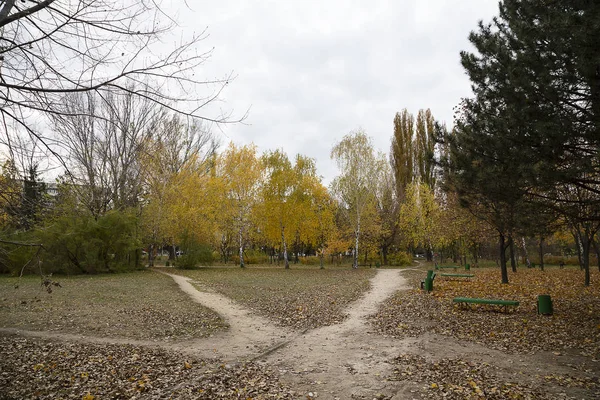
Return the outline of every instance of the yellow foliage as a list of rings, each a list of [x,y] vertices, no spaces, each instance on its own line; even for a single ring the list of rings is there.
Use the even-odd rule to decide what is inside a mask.
[[[419,246],[430,249],[432,248],[434,240],[435,229],[438,225],[438,221],[440,217],[439,207],[435,200],[434,194],[431,188],[425,184],[417,181],[408,185],[406,188],[405,199],[401,206],[399,216],[399,226],[401,230],[401,236],[406,245],[414,247]]]

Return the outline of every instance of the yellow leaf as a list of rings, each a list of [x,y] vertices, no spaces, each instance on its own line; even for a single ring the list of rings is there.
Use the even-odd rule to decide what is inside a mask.
[[[37,371],[43,368],[44,366],[44,364],[42,363],[38,363],[40,364],[36,364],[34,367],[34,371]]]
[[[438,388],[438,384],[436,383],[432,383],[431,386],[432,389],[436,389]]]
[[[82,399],[83,400],[94,400],[95,398],[95,396],[91,395],[89,392],[83,396]]]
[[[184,362],[184,366],[186,369],[190,369],[192,368],[191,364],[186,361]]]

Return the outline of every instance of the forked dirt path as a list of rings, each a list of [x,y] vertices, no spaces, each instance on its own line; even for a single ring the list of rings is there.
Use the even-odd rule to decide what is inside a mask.
[[[387,361],[406,349],[406,344],[401,341],[388,339],[371,332],[366,322],[366,317],[376,312],[379,305],[396,291],[405,289],[405,281],[398,270],[378,270],[377,274],[371,281],[371,289],[347,309],[349,316],[343,323],[316,329],[308,332],[289,343],[284,349],[273,353],[264,358],[264,362],[279,368],[283,379],[312,397],[329,399],[374,398],[388,398],[398,391],[398,382],[386,382],[385,377],[390,373],[392,368]]]
[[[8,334],[85,343],[112,344],[126,344],[158,347],[191,353],[200,357],[218,358],[228,362],[258,361],[268,359],[270,355],[284,353],[296,348],[308,338],[320,341],[320,337],[332,338],[332,342],[338,342],[337,336],[356,330],[360,331],[364,330],[364,317],[376,311],[378,304],[397,290],[402,289],[403,280],[397,270],[380,270],[373,280],[371,290],[348,308],[349,317],[344,323],[323,328],[307,333],[307,331],[294,331],[274,324],[269,320],[254,313],[228,298],[208,289],[200,291],[193,286],[194,281],[187,277],[161,272],[171,277],[192,300],[218,313],[230,327],[226,332],[217,332],[214,336],[171,343],[147,340],[140,340],[49,331],[33,331],[17,328],[0,328],[0,332]],[[305,345],[306,355],[313,351]]]
[[[181,350],[195,353],[202,356],[216,356],[225,360],[233,362],[252,359],[261,354],[284,344],[297,334],[287,329],[276,326],[267,319],[252,313],[247,309],[228,298],[217,293],[197,290],[193,285],[191,279],[179,275],[167,274],[178,284],[181,290],[190,296],[192,300],[218,313],[230,327],[226,332],[216,334],[214,337],[176,344],[172,346]]]
[[[268,320],[257,316],[224,296],[196,289],[187,278],[175,275],[170,275],[192,299],[220,314],[230,326],[230,330],[213,338],[178,344],[180,350],[205,355],[216,355],[232,362],[252,360],[278,370],[282,380],[296,390],[297,398],[306,399],[386,399],[399,400],[419,396],[421,387],[412,383],[387,380],[394,373],[390,360],[403,353],[420,354],[431,360],[456,357],[493,364],[500,368],[499,374],[508,380],[513,380],[517,374],[520,380],[534,382],[534,375],[546,373],[568,374],[574,372],[570,366],[582,362],[579,357],[560,358],[544,353],[533,355],[506,354],[477,344],[432,334],[426,334],[401,340],[386,337],[372,331],[365,318],[375,313],[382,302],[399,290],[408,289],[400,270],[378,270],[371,282],[371,289],[346,309],[348,318],[342,323],[302,332],[296,332],[276,326]]]
[[[210,345],[216,353],[232,361],[243,359],[254,351],[252,359],[279,369],[283,379],[300,391],[298,395],[331,399],[367,398],[371,399],[379,394],[388,396],[397,391],[397,383],[386,382],[384,378],[392,370],[387,360],[401,352],[405,345],[400,341],[386,339],[371,333],[366,323],[366,317],[376,312],[379,305],[396,291],[405,289],[405,281],[398,270],[378,270],[376,276],[372,278],[370,290],[347,308],[348,318],[342,323],[304,332],[294,332],[275,326],[269,321],[252,314],[230,300],[218,294],[197,291],[187,278],[175,275],[170,275],[192,299],[220,314],[230,326],[230,330],[224,335],[213,338]],[[208,343],[204,340],[202,347],[206,348]]]

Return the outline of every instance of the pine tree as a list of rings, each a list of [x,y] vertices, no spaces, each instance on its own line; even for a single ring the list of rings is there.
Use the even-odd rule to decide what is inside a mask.
[[[600,38],[600,4],[591,1],[507,0],[499,4],[500,15],[489,24],[480,23],[478,32],[472,32],[469,38],[478,53],[461,52],[461,61],[471,81],[475,97],[464,101],[459,112],[460,117],[451,144],[450,176],[464,203],[476,203],[475,198],[496,214],[487,213],[488,219],[499,231],[501,244],[504,232],[516,226],[516,216],[527,214],[527,205],[523,200],[533,200],[548,207],[565,212],[572,208],[572,200],[561,196],[561,188],[578,188],[597,195],[581,197],[576,201],[599,205],[600,183],[598,152],[600,145],[600,56],[596,48]],[[598,214],[587,218],[600,219]]]

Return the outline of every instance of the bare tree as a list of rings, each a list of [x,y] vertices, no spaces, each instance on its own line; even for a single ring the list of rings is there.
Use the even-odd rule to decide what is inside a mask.
[[[181,170],[187,166],[201,174],[207,174],[213,163],[219,143],[207,127],[200,121],[191,121],[187,123],[178,115],[171,115],[167,112],[163,112],[154,121],[154,125],[151,129],[152,133],[142,155],[143,175],[143,197],[145,203],[151,203],[151,207],[145,207],[143,214],[143,219],[149,251],[149,265],[153,266],[155,248],[167,246],[170,260],[175,258],[174,238],[169,236],[164,232],[163,225],[164,219],[169,217],[166,211],[168,199],[167,192]]]
[[[186,121],[176,114],[169,114],[166,110],[162,117],[156,119],[156,126],[153,127],[152,146],[148,149],[150,157],[163,166],[165,174],[175,174],[179,172],[183,166],[193,161],[198,166],[206,166],[210,158],[214,156],[219,146],[219,142],[211,132],[209,127],[200,120],[191,119]]]
[[[66,93],[94,93],[104,99],[115,89],[158,104],[174,112],[216,123],[233,122],[230,113],[219,112],[210,116],[205,107],[216,99],[232,78],[231,73],[212,81],[197,77],[197,70],[211,55],[212,50],[200,51],[200,44],[207,37],[205,30],[169,48],[160,40],[168,37],[176,24],[164,11],[158,0],[0,0],[0,124],[7,134],[11,125],[39,138],[42,144],[49,148],[50,139],[42,134],[33,121],[42,115],[69,116],[77,117],[82,116],[75,110],[65,109],[61,104]]]
[[[93,93],[75,93],[65,96],[63,108],[68,116],[53,114],[54,130],[64,151],[68,156],[66,162],[72,187],[77,193],[80,200],[95,217],[102,215],[110,208],[123,209],[137,204],[142,188],[142,172],[139,158],[145,152],[153,134],[153,130],[162,114],[156,104],[151,100],[134,96],[131,91],[111,93],[103,98]]]

